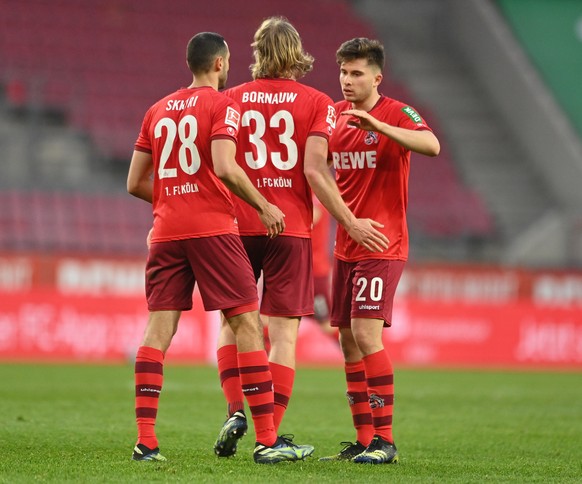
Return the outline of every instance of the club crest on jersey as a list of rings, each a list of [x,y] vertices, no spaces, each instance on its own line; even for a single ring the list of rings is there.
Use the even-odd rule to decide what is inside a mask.
[[[229,125],[238,130],[239,123],[240,119],[240,113],[231,107],[227,107],[227,108],[225,120],[225,124]]]
[[[378,135],[378,134],[372,131],[368,131],[365,136],[364,142],[367,145],[377,144],[379,140]]]

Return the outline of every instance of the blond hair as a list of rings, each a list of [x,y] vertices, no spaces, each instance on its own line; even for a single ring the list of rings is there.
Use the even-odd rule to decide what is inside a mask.
[[[283,17],[272,17],[263,21],[254,36],[254,42],[251,44],[255,61],[250,67],[253,79],[264,78],[290,78],[299,79],[312,70],[314,59],[311,55],[303,51],[300,35],[290,22]]]

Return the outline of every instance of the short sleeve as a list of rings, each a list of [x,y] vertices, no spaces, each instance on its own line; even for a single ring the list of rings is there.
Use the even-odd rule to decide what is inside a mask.
[[[336,125],[336,110],[333,102],[328,96],[322,93],[318,93],[315,100],[315,112],[314,121],[308,135],[317,135],[324,136],[327,140],[332,134]]]
[[[218,100],[215,105],[216,109],[213,118],[214,121],[212,126],[211,139],[224,138],[230,138],[236,143],[239,128],[241,115],[240,116],[241,109],[237,102],[228,97],[223,94],[219,94],[217,97]]]
[[[409,105],[403,104],[399,108],[399,121],[398,126],[404,128],[414,130],[427,130],[432,131],[425,121],[417,111]]]
[[[152,113],[153,107],[146,112],[146,114],[144,117],[140,131],[137,139],[135,145],[135,150],[150,153],[152,152],[152,146],[149,132],[151,123]]]

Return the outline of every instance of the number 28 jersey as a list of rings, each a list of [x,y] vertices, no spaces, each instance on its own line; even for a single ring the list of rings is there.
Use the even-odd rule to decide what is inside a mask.
[[[230,192],[214,172],[211,151],[211,140],[226,138],[236,143],[240,114],[239,106],[229,98],[209,87],[180,89],[157,102],[146,113],[135,146],[136,150],[151,153],[154,165],[153,176],[154,191],[153,196],[154,231],[152,242],[157,242],[229,234],[238,234],[234,204]]]
[[[304,175],[304,156],[306,141],[309,136],[321,136],[328,139],[335,127],[335,113],[334,104],[328,96],[315,89],[290,79],[277,79],[268,78],[251,81],[223,92],[235,101],[241,106],[241,125],[238,139],[237,162],[245,171],[254,185],[268,201],[278,206],[285,215],[285,232],[281,235],[309,238],[312,230],[313,210],[311,189]],[[259,219],[256,211],[242,201],[235,199],[240,235],[265,235],[266,231]]]

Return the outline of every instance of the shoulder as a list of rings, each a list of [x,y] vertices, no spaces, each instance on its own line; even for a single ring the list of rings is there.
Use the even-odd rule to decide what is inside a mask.
[[[382,97],[374,109],[378,109],[387,112],[396,112],[400,113],[404,115],[411,111],[416,113],[416,109],[409,104],[405,102],[385,96]]]
[[[230,95],[225,91],[220,92],[213,90],[209,93],[213,99],[214,104],[219,107],[223,107],[230,106],[236,109],[236,110],[240,110],[240,106],[234,97]]]
[[[221,93],[228,97],[235,99],[239,97],[242,93],[243,92],[249,88],[252,83],[250,82],[245,82],[247,83],[240,84],[224,90]]]
[[[296,81],[297,90],[304,93],[310,98],[317,101],[326,103],[329,105],[333,105],[334,103],[328,95],[321,91],[317,89],[302,83]]]
[[[402,122],[414,129],[430,129],[423,118],[416,109],[416,108],[409,104],[392,98],[383,97],[382,101],[384,105],[378,106],[382,109],[386,116],[394,116],[395,118],[399,118],[403,120]]]

